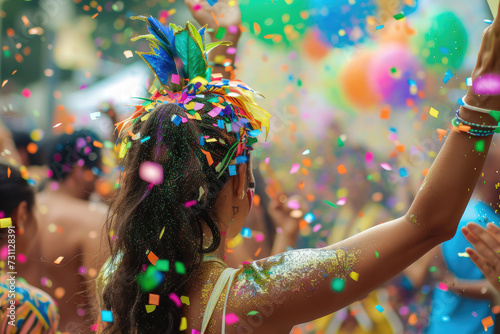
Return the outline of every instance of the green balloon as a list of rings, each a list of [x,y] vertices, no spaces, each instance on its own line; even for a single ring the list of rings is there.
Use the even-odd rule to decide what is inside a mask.
[[[431,19],[431,27],[425,35],[421,55],[426,63],[440,69],[459,68],[463,62],[467,48],[468,42],[468,38],[467,33],[462,23],[458,17],[451,12],[444,12]]]
[[[288,45],[301,38],[304,34],[309,21],[308,18],[308,9],[307,0],[241,0],[239,3],[241,8],[243,25],[250,30],[250,32],[256,35],[258,39],[273,45],[284,43]],[[304,15],[305,19],[300,14]]]

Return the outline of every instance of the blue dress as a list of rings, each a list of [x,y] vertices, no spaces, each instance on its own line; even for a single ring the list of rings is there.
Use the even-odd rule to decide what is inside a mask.
[[[430,323],[427,333],[431,334],[454,333],[459,334],[493,333],[493,326],[488,328],[486,333],[481,320],[489,316],[495,317],[491,312],[489,300],[484,300],[468,298],[460,296],[448,291],[444,291],[436,287],[433,292],[432,308],[430,316]],[[472,280],[480,280],[484,278],[481,272],[468,257],[460,257],[457,253],[464,253],[467,247],[472,247],[470,243],[464,237],[460,230],[470,222],[474,222],[484,227],[487,223],[492,222],[499,226],[500,220],[500,216],[496,214],[489,206],[475,199],[471,199],[462,217],[456,234],[452,239],[442,244],[442,254],[450,273],[461,279]]]

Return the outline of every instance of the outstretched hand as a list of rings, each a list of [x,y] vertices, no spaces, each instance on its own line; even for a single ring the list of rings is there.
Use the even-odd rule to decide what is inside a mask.
[[[294,236],[298,233],[299,229],[299,223],[300,219],[292,217],[291,214],[292,210],[284,203],[280,202],[277,198],[273,198],[270,202],[268,208],[268,212],[272,219],[274,224],[276,228],[281,228],[284,234]]]
[[[488,224],[486,229],[474,223],[469,223],[467,226],[462,228],[462,232],[465,237],[474,247],[474,249],[468,248],[466,250],[474,264],[478,267],[491,284],[496,291],[500,294],[500,284],[499,280],[500,272],[500,228],[491,223]]]
[[[473,83],[477,79],[485,75],[494,73],[500,75],[500,5],[499,8],[499,12],[491,25],[485,29],[482,36],[482,40],[475,67],[472,73],[472,79]],[[500,95],[481,95],[475,94],[473,88],[470,86],[465,100],[469,105],[476,106],[487,109],[500,110]]]
[[[211,30],[210,34],[215,35],[219,27],[227,29],[232,26],[237,28],[236,34],[230,34],[239,39],[240,32],[239,27],[241,24],[241,11],[237,0],[218,0],[217,3],[212,6],[205,0],[184,0],[187,6],[196,20],[201,26],[207,25]],[[228,38],[227,33],[225,39],[233,40],[233,38]]]

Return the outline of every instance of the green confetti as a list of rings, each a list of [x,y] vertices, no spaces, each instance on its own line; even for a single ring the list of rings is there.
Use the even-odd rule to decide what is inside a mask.
[[[491,110],[489,114],[498,122],[500,122],[500,111],[497,111]]]
[[[147,313],[151,313],[152,312],[156,309],[156,305],[145,305],[146,311]]]
[[[302,82],[301,79],[298,79],[297,84],[300,88],[302,86]]]
[[[344,279],[336,278],[334,279],[333,279],[331,287],[332,287],[332,290],[338,293],[342,292],[345,286],[345,281]]]
[[[223,39],[224,36],[226,32],[226,28],[221,27],[219,26],[215,37],[217,38],[215,39]]]
[[[157,270],[164,272],[165,272],[169,271],[170,267],[170,265],[169,260],[163,259],[158,259],[156,263],[156,266]]]
[[[182,262],[176,261],[175,264],[175,270],[178,274],[182,274],[182,275],[186,274],[186,272],[184,264]]]
[[[484,152],[485,148],[485,144],[484,140],[480,140],[475,143],[475,150],[478,152]]]
[[[376,250],[375,253],[376,258],[379,258],[379,254]]]
[[[339,147],[343,147],[344,145],[344,143],[340,137],[338,137],[338,145]]]
[[[394,67],[393,67],[390,69],[391,73],[396,73],[397,71],[398,70]]]
[[[148,292],[153,290],[160,285],[160,284],[163,280],[163,275],[156,270],[155,266],[150,265],[146,270],[146,271],[137,275],[137,281],[139,286],[143,292]]]
[[[393,16],[395,18],[393,19],[399,20],[403,19],[405,16],[403,13],[399,13]]]
[[[437,271],[437,267],[436,266],[432,266],[429,268],[429,272],[436,272]]]
[[[250,316],[255,315],[260,313],[257,311],[251,311],[246,314]]]
[[[373,179],[373,175],[369,174],[367,177],[367,180],[371,181]]]
[[[337,205],[330,201],[326,200],[324,200],[324,203],[329,204],[327,205],[331,206],[335,208],[337,208]]]

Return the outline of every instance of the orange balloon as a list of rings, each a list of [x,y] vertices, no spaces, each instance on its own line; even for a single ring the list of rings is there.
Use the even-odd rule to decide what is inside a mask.
[[[374,53],[370,51],[363,51],[352,58],[346,65],[340,75],[341,88],[346,97],[352,105],[358,108],[362,111],[376,107],[381,102],[381,97],[371,89],[371,85],[369,83],[368,73]]]

